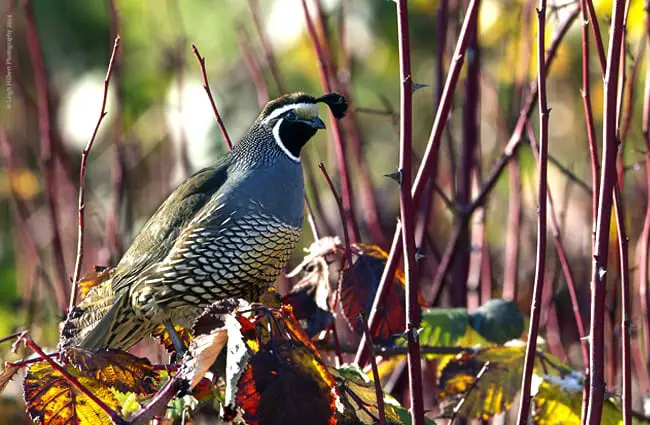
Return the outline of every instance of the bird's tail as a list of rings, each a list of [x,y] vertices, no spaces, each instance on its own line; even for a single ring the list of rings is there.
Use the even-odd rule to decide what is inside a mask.
[[[60,348],[72,346],[93,350],[110,348],[123,350],[127,350],[152,332],[153,328],[134,315],[131,310],[128,295],[124,293],[118,295],[114,293],[110,279],[90,290],[86,297],[70,312],[64,322],[61,333]]]

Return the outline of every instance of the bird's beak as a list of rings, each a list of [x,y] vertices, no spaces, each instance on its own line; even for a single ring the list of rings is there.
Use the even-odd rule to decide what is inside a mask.
[[[326,129],[325,123],[324,123],[320,117],[317,116],[313,118],[307,123],[312,127],[318,129]]]

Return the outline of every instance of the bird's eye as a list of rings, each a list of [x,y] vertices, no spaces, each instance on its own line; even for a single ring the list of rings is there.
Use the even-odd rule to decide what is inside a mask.
[[[297,119],[297,115],[295,111],[289,111],[285,114],[285,118],[292,121]]]

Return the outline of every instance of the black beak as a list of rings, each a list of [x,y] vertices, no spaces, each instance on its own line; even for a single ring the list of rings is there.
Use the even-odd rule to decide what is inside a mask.
[[[312,128],[321,129],[326,129],[325,123],[324,123],[320,117],[316,116],[309,121],[307,122]]]

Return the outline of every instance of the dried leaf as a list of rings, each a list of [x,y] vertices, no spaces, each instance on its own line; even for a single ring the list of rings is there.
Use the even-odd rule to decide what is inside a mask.
[[[194,389],[209,370],[225,346],[228,339],[228,334],[225,326],[220,328],[212,330],[209,334],[203,334],[196,337],[192,342],[183,359],[183,375],[190,383],[190,389]]]
[[[278,347],[277,353],[261,351],[253,355],[239,383],[236,399],[237,405],[242,408],[246,422],[251,425],[292,424],[335,425],[334,399],[331,391],[333,380],[324,367],[308,348],[291,342],[286,342]]]
[[[359,321],[359,316],[362,312],[367,318],[370,312],[388,256],[386,252],[374,245],[358,244],[351,248],[356,255],[352,266],[343,270],[341,282],[339,286],[341,307],[349,327],[360,335],[363,331]],[[391,284],[386,298],[383,305],[377,311],[378,326],[371,335],[375,341],[384,342],[392,340],[395,335],[401,333],[405,327],[405,289],[401,273],[396,273],[396,277]]]
[[[101,425],[113,425],[112,421],[105,412],[98,407],[93,401],[66,380],[60,373],[55,370],[46,362],[34,363],[29,369],[23,385],[26,405],[28,413],[35,422],[44,425],[80,425],[84,424]],[[82,375],[71,366],[66,366],[66,370],[78,379],[81,384],[91,393],[100,399],[109,407],[114,410],[119,410],[119,404],[110,390],[95,380]]]
[[[334,321],[334,316],[330,311],[329,300],[330,296],[329,267],[325,260],[321,257],[317,257],[309,265],[304,268],[305,272],[304,276],[300,280],[283,299],[283,304],[292,306],[296,318],[305,321],[305,326],[307,334],[312,336],[327,328]]]
[[[0,394],[2,393],[8,384],[13,378],[21,369],[21,366],[16,366],[7,362],[6,361],[5,367],[0,374]]]
[[[237,390],[237,385],[249,361],[251,354],[243,335],[243,330],[242,321],[229,316],[226,320],[226,324],[228,331],[226,366],[226,389],[224,402],[225,406],[234,406],[234,403]]]
[[[160,374],[153,366],[148,359],[135,356],[126,352],[112,349],[93,351],[75,347],[69,347],[64,353],[67,360],[75,367],[87,375],[92,377],[104,385],[114,388],[123,393],[152,394],[157,391],[157,385],[160,380]]]
[[[84,277],[80,280],[78,284],[79,290],[79,302],[84,300],[92,288],[98,286],[109,279],[113,269],[103,266],[96,266],[98,265],[92,267]]]

